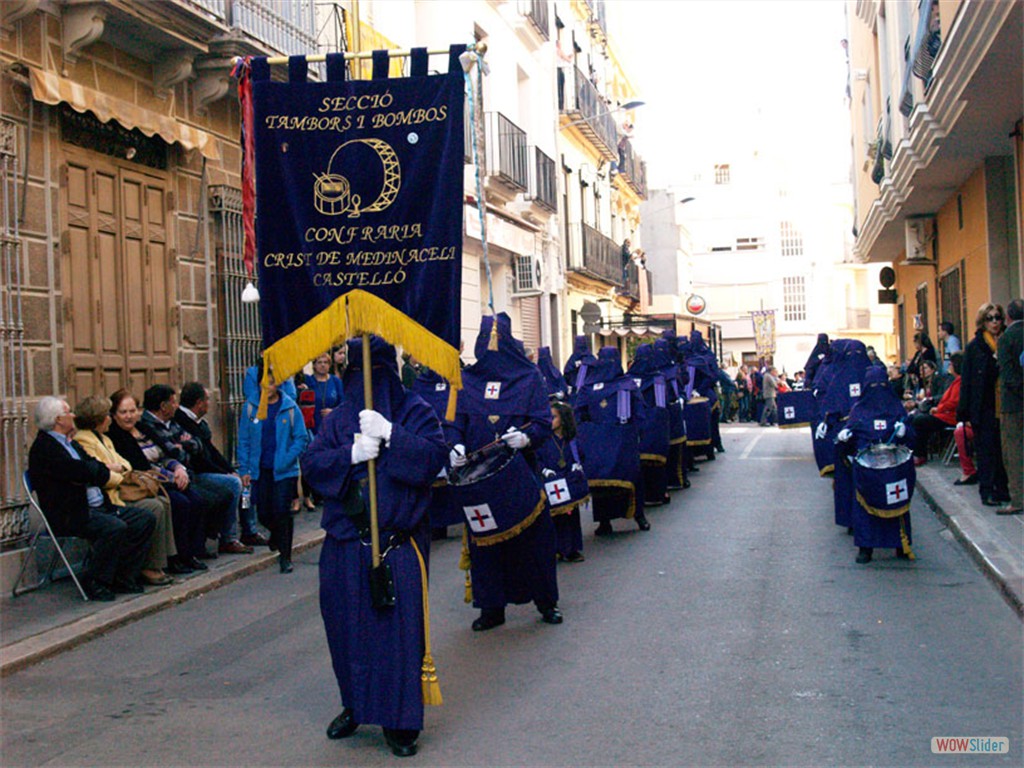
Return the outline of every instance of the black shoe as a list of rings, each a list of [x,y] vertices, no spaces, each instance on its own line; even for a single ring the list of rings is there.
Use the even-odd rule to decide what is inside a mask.
[[[856,564],[866,564],[872,561],[873,549],[869,547],[860,547],[858,554],[855,560]]]
[[[691,483],[688,479],[684,479],[682,487],[683,489],[687,489],[691,487]]]
[[[83,580],[82,586],[88,597],[91,601],[106,602],[110,602],[116,599],[115,593],[107,586],[95,581]]]
[[[725,450],[724,446],[716,446],[715,450],[719,453],[723,453],[726,451]]]
[[[986,496],[982,498],[982,503],[987,506],[999,507],[1001,503],[998,499],[993,496]]]
[[[636,517],[635,521],[641,531],[648,531],[651,527],[649,521],[644,517]]]
[[[954,483],[955,486],[959,486],[974,485],[979,483],[979,477],[977,473],[970,475],[967,479],[962,478],[958,478]]]
[[[902,548],[897,548],[895,551],[896,558],[901,559],[909,559],[909,554],[905,553]]]
[[[190,567],[195,571],[208,571],[208,566],[201,560],[193,556],[188,562],[189,567]]]
[[[140,594],[144,593],[144,588],[135,579],[115,579],[111,586],[111,590],[116,594]]]
[[[594,533],[595,536],[610,536],[613,532],[612,526],[607,522],[601,522],[595,530]]]
[[[547,608],[541,611],[542,621],[549,624],[561,624],[563,621],[563,616],[557,606]]]
[[[505,623],[505,617],[504,610],[483,610],[478,618],[472,622],[472,631],[486,631],[492,629]]]
[[[574,552],[564,557],[565,562],[576,563],[585,561],[585,556],[580,552]]]
[[[280,557],[279,562],[279,566],[281,574],[293,573],[293,565],[291,560],[286,558]]]
[[[416,742],[420,731],[414,730],[396,729],[382,728],[385,740],[395,756],[400,757],[409,757],[415,755],[418,750]]]
[[[218,553],[214,551],[203,550],[201,553],[196,556],[197,559],[204,560],[213,560],[218,559]]]
[[[194,569],[186,562],[176,556],[168,559],[167,567],[164,569],[166,573],[177,575],[185,575],[193,573]]]
[[[847,535],[853,535],[854,533],[854,529],[852,526],[848,526],[846,530]]]
[[[341,713],[330,723],[326,731],[327,737],[332,740],[343,739],[353,734],[360,725],[354,720],[352,710],[346,706]]]

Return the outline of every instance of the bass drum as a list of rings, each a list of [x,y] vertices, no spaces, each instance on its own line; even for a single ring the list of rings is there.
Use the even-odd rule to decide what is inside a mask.
[[[876,443],[863,448],[851,462],[857,501],[871,515],[882,518],[892,518],[905,514],[909,509],[916,480],[916,473],[911,450],[903,445]]]
[[[448,487],[451,507],[463,514],[474,542],[477,546],[489,546],[511,539],[526,530],[544,510],[545,498],[531,469],[521,454],[499,442],[468,455],[466,464],[449,472]]]

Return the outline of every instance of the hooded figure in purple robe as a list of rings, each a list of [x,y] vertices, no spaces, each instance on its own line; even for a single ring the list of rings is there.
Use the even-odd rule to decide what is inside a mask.
[[[826,387],[822,402],[823,417],[818,429],[821,434],[821,424],[825,425],[824,435],[833,442],[844,426],[852,406],[861,395],[864,379],[870,364],[864,344],[858,340],[838,339],[832,345],[828,369],[824,371],[819,370],[818,378],[822,378],[822,385]],[[835,521],[837,525],[851,529],[853,524],[851,517],[854,498],[853,475],[848,461],[841,461],[837,454],[834,461],[833,484],[835,508]]]
[[[510,320],[504,312],[494,317],[484,316],[475,346],[476,363],[465,369],[453,428],[456,444],[449,456],[453,469],[466,465],[466,456],[499,442],[516,452],[501,472],[480,482],[489,514],[498,507],[519,521],[502,535],[482,535],[484,523],[474,526],[472,509],[467,509],[468,543],[473,603],[482,613],[473,623],[474,631],[484,631],[505,623],[505,605],[534,602],[545,623],[560,624],[563,617],[557,606],[556,541],[554,528],[546,501],[537,506],[544,495],[536,477],[533,454],[551,435],[551,415],[543,377],[512,337]],[[498,349],[490,349],[493,328]],[[516,506],[510,510],[506,506],[512,499]]]
[[[406,391],[399,379],[394,348],[375,336],[371,342],[373,410],[364,408],[362,343],[359,339],[348,341],[348,366],[343,379],[345,398],[325,419],[302,459],[302,473],[325,502],[321,525],[326,532],[320,559],[320,608],[344,709],[327,730],[331,739],[350,735],[360,724],[382,725],[386,740],[396,755],[412,754],[423,723],[421,668],[424,658],[424,584],[417,548],[425,560],[429,554],[427,519],[431,484],[445,462],[446,448],[436,414],[422,398]],[[371,550],[369,544],[368,459],[376,458],[377,504],[381,551],[393,575],[396,598],[393,607],[375,607],[371,599]]]
[[[423,367],[419,375],[413,383],[409,391],[421,397],[431,406],[437,416],[449,450],[454,443],[451,423],[445,420],[450,387],[447,381],[431,369]],[[448,526],[461,524],[465,521],[460,509],[455,509],[449,502],[446,464],[433,483],[429,515],[433,539],[446,538]]]
[[[830,350],[830,345],[828,335],[824,333],[818,334],[815,346],[812,350],[804,366],[805,380],[805,385],[807,389],[814,389],[814,384],[815,376],[826,354]]]
[[[553,399],[564,400],[566,396],[566,386],[564,377],[554,365],[550,348],[543,346],[538,349],[536,365],[545,381],[547,388],[548,397]]]
[[[889,387],[887,372],[883,367],[870,365],[861,383],[861,393],[852,407],[843,428],[837,436],[837,445],[844,457],[853,463],[851,517],[855,545],[859,548],[856,562],[863,564],[870,562],[874,548],[893,548],[899,558],[913,558],[910,546],[912,542],[909,507],[915,484],[915,470],[910,450],[894,452],[892,446],[909,446],[913,444],[913,430],[905,423],[906,409]],[[872,447],[878,454],[871,457]]]
[[[814,454],[820,477],[834,474],[835,464],[835,436],[837,431],[838,415],[829,420],[824,417],[823,403],[830,383],[834,375],[833,362],[833,345],[829,343],[819,361],[812,380],[808,378],[808,387],[812,392],[815,399],[816,418],[812,428],[812,441]]]
[[[580,368],[584,367],[584,377],[586,366],[591,366],[597,362],[597,358],[591,353],[588,338],[583,335],[577,335],[574,340],[573,351],[566,363],[563,372],[569,401],[573,402],[578,385],[582,381],[580,377],[581,373]]]
[[[594,520],[599,524],[595,535],[612,534],[611,520],[619,518],[633,519],[641,530],[649,530],[650,525],[644,514],[644,499],[640,455],[640,430],[645,418],[644,402],[638,386],[632,377],[623,375],[617,348],[605,347],[599,353],[598,362],[587,370],[586,379],[577,394],[576,409],[579,442],[584,458],[584,468],[592,491]]]
[[[687,440],[684,413],[684,395],[688,379],[676,361],[672,342],[675,338],[674,332],[666,331],[653,344],[655,366],[665,377],[668,387],[666,392],[669,421],[669,452],[666,468],[668,489],[673,490],[691,487],[687,476],[687,468],[691,461],[688,457],[686,447]],[[666,334],[672,334],[670,341]]]
[[[646,507],[660,505],[671,501],[667,491],[668,479],[667,466],[670,444],[670,423],[668,407],[669,386],[665,375],[659,368],[654,346],[650,344],[643,344],[636,349],[634,361],[627,373],[638,383],[645,406],[645,418],[640,433],[640,454]]]

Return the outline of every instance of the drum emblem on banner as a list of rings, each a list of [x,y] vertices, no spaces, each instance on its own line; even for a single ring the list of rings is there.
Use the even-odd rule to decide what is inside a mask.
[[[463,507],[465,515],[472,531],[478,533],[496,529],[497,524],[488,504],[481,504],[477,505]]]
[[[886,484],[886,495],[887,503],[891,505],[898,504],[907,500],[908,496],[908,488],[906,479],[902,479],[895,482]]]
[[[861,393],[861,387],[860,383],[854,382],[849,385],[849,397],[859,397]]]
[[[784,409],[784,418],[791,419],[795,418],[795,408],[791,406],[786,406]]]
[[[485,399],[499,399],[501,387],[501,382],[495,382],[487,382],[485,389],[484,396]]]
[[[314,186],[314,205],[320,213],[330,216],[345,214],[350,218],[358,218],[363,213],[383,211],[393,203],[401,187],[401,173],[399,160],[395,152],[387,142],[376,138],[362,138],[346,142],[337,148],[331,158],[326,172],[317,176]],[[341,173],[345,149],[353,144],[367,147],[375,154],[381,163],[383,176],[380,192],[370,205],[361,209],[362,196],[352,189],[349,179]]]
[[[561,478],[545,483],[545,490],[547,494],[549,502],[552,506],[562,505],[571,499],[567,482],[564,478]]]
[[[883,419],[875,419],[874,422],[874,430],[879,431],[885,431],[887,428],[887,421]]]

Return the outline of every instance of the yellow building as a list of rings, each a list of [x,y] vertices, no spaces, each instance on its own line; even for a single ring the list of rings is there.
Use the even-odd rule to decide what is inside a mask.
[[[1003,304],[1024,292],[1021,269],[1024,154],[1022,142],[1024,6],[1020,1],[972,2],[965,0],[849,0],[848,5],[851,115],[856,186],[856,256],[860,261],[891,262],[895,270],[896,326],[902,360],[913,354],[911,340],[916,330],[925,330],[934,341],[940,322],[949,321],[964,344],[973,337],[976,310],[988,300]]]

